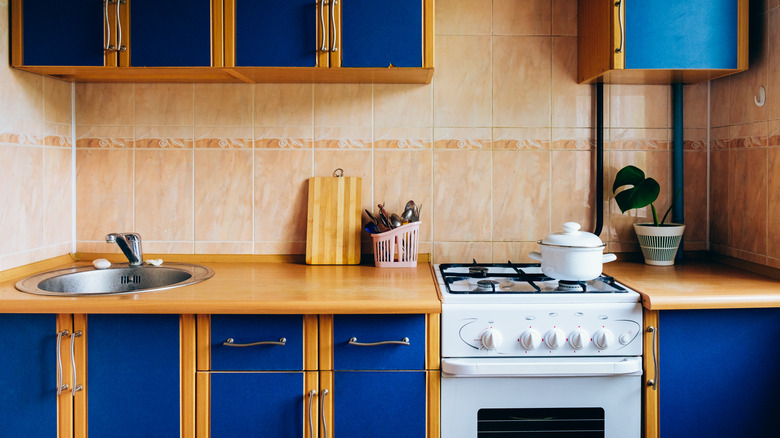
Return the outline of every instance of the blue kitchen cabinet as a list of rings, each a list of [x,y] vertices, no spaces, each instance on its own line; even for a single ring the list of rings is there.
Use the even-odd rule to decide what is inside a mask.
[[[101,67],[129,66],[142,67],[212,66],[212,0],[170,0],[163,2],[152,0],[113,0],[106,2],[91,0],[72,0],[67,2],[52,0],[25,0],[12,3],[12,62],[14,66]],[[213,39],[221,44],[222,38]]]
[[[682,2],[675,0],[652,0],[646,1],[624,0],[580,0],[578,14],[578,78],[578,82],[647,83],[701,82],[746,70],[748,66],[748,0],[706,0],[691,2]]]
[[[774,341],[780,338],[780,309],[774,308],[754,309],[680,310],[658,311],[658,336],[657,340],[659,371],[657,376],[652,372],[645,376],[648,380],[657,377],[657,391],[646,390],[658,400],[647,405],[658,405],[659,431],[663,438],[704,438],[761,437],[778,436],[775,417],[780,409],[780,374],[778,370],[780,355]]]
[[[4,334],[0,339],[0,351],[3,355],[3,359],[0,363],[0,412],[2,416],[1,436],[18,437],[57,437],[58,429],[57,406],[57,371],[56,367],[57,335],[56,315],[46,314],[1,314],[0,319],[0,332]]]

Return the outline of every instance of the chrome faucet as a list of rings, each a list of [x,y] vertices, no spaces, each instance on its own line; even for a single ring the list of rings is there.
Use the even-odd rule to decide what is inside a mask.
[[[142,264],[143,258],[141,243],[141,236],[137,233],[111,233],[106,236],[106,243],[116,243],[128,259],[130,266],[138,266]]]

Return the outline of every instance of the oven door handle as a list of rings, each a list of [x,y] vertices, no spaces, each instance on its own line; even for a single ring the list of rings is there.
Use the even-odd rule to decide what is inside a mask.
[[[500,358],[478,359],[471,358],[453,359],[443,359],[441,365],[443,377],[522,377],[609,376],[642,375],[642,364],[641,357],[617,357],[615,358],[540,358],[526,359],[520,358],[512,359]]]

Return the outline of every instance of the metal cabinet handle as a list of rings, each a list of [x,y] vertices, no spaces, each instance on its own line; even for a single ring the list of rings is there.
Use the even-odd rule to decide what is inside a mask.
[[[399,341],[384,341],[369,343],[362,343],[358,342],[356,337],[351,337],[348,343],[349,345],[362,346],[374,346],[392,344],[396,344],[409,346],[411,344],[408,337],[401,338],[403,339]]]
[[[325,6],[329,3],[324,0],[320,0],[320,13],[319,15],[321,31],[321,46],[319,50],[323,52],[327,52],[328,50],[326,39],[326,33],[324,14],[325,10]]]
[[[106,0],[103,2],[104,12],[104,16],[105,20],[104,31],[105,38],[104,50],[109,51],[114,51],[114,46],[110,44],[111,34],[111,30],[110,26],[109,19],[108,5],[114,2],[114,0]]]
[[[321,393],[320,408],[320,413],[321,421],[323,428],[323,437],[326,438],[328,437],[328,430],[326,422],[325,413],[325,398],[329,392],[328,389],[323,389]]]
[[[234,338],[229,338],[221,344],[224,346],[233,347],[249,347],[261,345],[276,345],[285,346],[287,339],[283,337],[276,341],[261,341],[252,343],[238,344],[234,343]]]
[[[621,34],[620,46],[614,50],[617,53],[623,53],[624,48],[625,36],[625,24],[623,21],[623,16],[624,0],[618,0],[615,2],[615,6],[618,7],[618,17]]]
[[[308,393],[309,400],[308,405],[308,419],[309,433],[309,437],[314,437],[313,423],[312,418],[312,406],[313,400],[316,394],[316,390],[310,390]]]
[[[71,395],[75,397],[76,393],[82,390],[83,386],[78,384],[77,379],[77,375],[76,362],[74,348],[75,342],[75,338],[82,336],[82,331],[75,331],[72,336],[71,339],[70,347],[72,371],[73,386]]]
[[[338,52],[337,41],[337,37],[338,35],[336,25],[335,12],[335,8],[339,0],[332,0],[330,8],[331,8],[331,21],[333,33],[332,34],[332,39],[331,52]]]
[[[120,4],[126,4],[126,0],[117,0],[116,12],[117,28],[117,51],[122,51],[122,52],[126,50],[126,46],[122,45],[122,27],[120,17]]]
[[[659,372],[657,356],[656,348],[657,330],[654,326],[648,326],[647,331],[648,333],[652,333],[652,347],[654,370],[654,378],[647,381],[647,386],[652,387],[653,390],[657,390],[657,386],[659,377]]]
[[[69,336],[70,334],[69,330],[62,330],[57,333],[56,356],[57,354],[57,395],[59,395],[70,387],[68,385],[63,383],[63,371],[61,355],[61,344],[63,336]]]

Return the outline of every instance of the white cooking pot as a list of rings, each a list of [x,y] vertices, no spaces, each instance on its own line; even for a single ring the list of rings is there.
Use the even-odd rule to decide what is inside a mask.
[[[605,244],[594,234],[588,232],[580,231],[580,224],[573,222],[568,222],[563,225],[563,231],[549,235],[544,239],[537,242],[541,248],[541,253],[535,252],[528,254],[531,258],[540,261],[543,273],[547,276],[558,280],[573,281],[587,281],[597,278],[602,272],[602,264],[616,260],[616,256],[612,254],[603,254]]]

